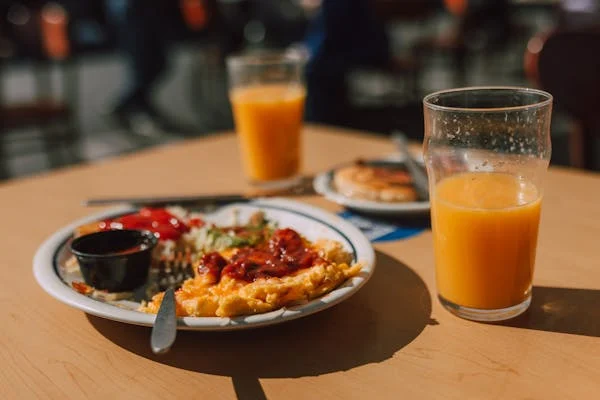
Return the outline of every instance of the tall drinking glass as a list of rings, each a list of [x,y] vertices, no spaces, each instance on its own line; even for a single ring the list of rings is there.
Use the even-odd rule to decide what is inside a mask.
[[[229,95],[232,106],[236,129],[239,139],[245,172],[250,181],[260,187],[282,187],[294,184],[299,176],[301,164],[301,132],[306,92],[303,81],[303,71],[305,59],[299,52],[289,52],[273,53],[272,52],[229,57],[227,61],[230,91]]]
[[[507,87],[476,87],[443,91],[431,94],[424,98],[425,131],[424,154],[430,184],[432,228],[433,232],[438,296],[445,308],[463,318],[482,321],[497,321],[511,318],[525,311],[530,304],[544,179],[551,155],[550,128],[552,96],[545,92],[531,89]]]

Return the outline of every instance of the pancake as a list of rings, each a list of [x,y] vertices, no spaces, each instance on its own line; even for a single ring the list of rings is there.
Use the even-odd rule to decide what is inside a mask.
[[[350,198],[361,199],[384,202],[409,202],[417,200],[418,196],[412,184],[412,178],[408,172],[400,169],[381,166],[373,166],[362,163],[358,163],[353,165],[341,168],[335,171],[333,175],[333,182],[335,187],[338,192]]]

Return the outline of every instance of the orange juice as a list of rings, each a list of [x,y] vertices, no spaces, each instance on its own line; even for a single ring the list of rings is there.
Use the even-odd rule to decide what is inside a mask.
[[[432,200],[432,218],[438,291],[441,297],[457,305],[480,309],[499,309],[517,305],[524,301],[530,293],[534,267],[541,205],[541,197],[535,185],[508,174],[479,172],[454,175],[437,183]]]
[[[252,86],[236,88],[231,91],[230,95],[236,127],[239,137],[246,171],[249,178],[255,181],[268,181],[279,180],[292,177],[299,172],[301,155],[300,146],[300,134],[304,107],[305,89],[299,84],[258,84]]]

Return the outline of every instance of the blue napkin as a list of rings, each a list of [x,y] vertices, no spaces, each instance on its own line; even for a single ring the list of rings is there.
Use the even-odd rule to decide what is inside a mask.
[[[425,227],[405,226],[398,222],[392,222],[371,218],[353,213],[348,210],[338,213],[338,215],[351,223],[361,230],[372,243],[400,240],[408,238],[418,234],[426,229]]]

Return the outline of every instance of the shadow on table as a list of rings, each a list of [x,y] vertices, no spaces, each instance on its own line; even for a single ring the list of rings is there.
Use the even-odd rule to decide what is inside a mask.
[[[512,320],[500,323],[500,325],[536,330],[580,335],[594,337],[600,337],[600,290],[563,288],[534,286],[531,306],[524,314]]]
[[[431,321],[431,296],[423,280],[410,268],[386,254],[377,252],[377,269],[368,283],[351,298],[336,306],[317,314],[271,327],[229,332],[207,332],[179,331],[175,344],[169,353],[158,357],[151,352],[149,343],[150,329],[116,322],[88,315],[88,319],[97,331],[118,345],[141,356],[175,367],[205,373],[232,377],[236,392],[244,393],[251,398],[265,398],[257,378],[289,378],[317,375],[346,370],[362,365],[384,361],[415,339]]]

